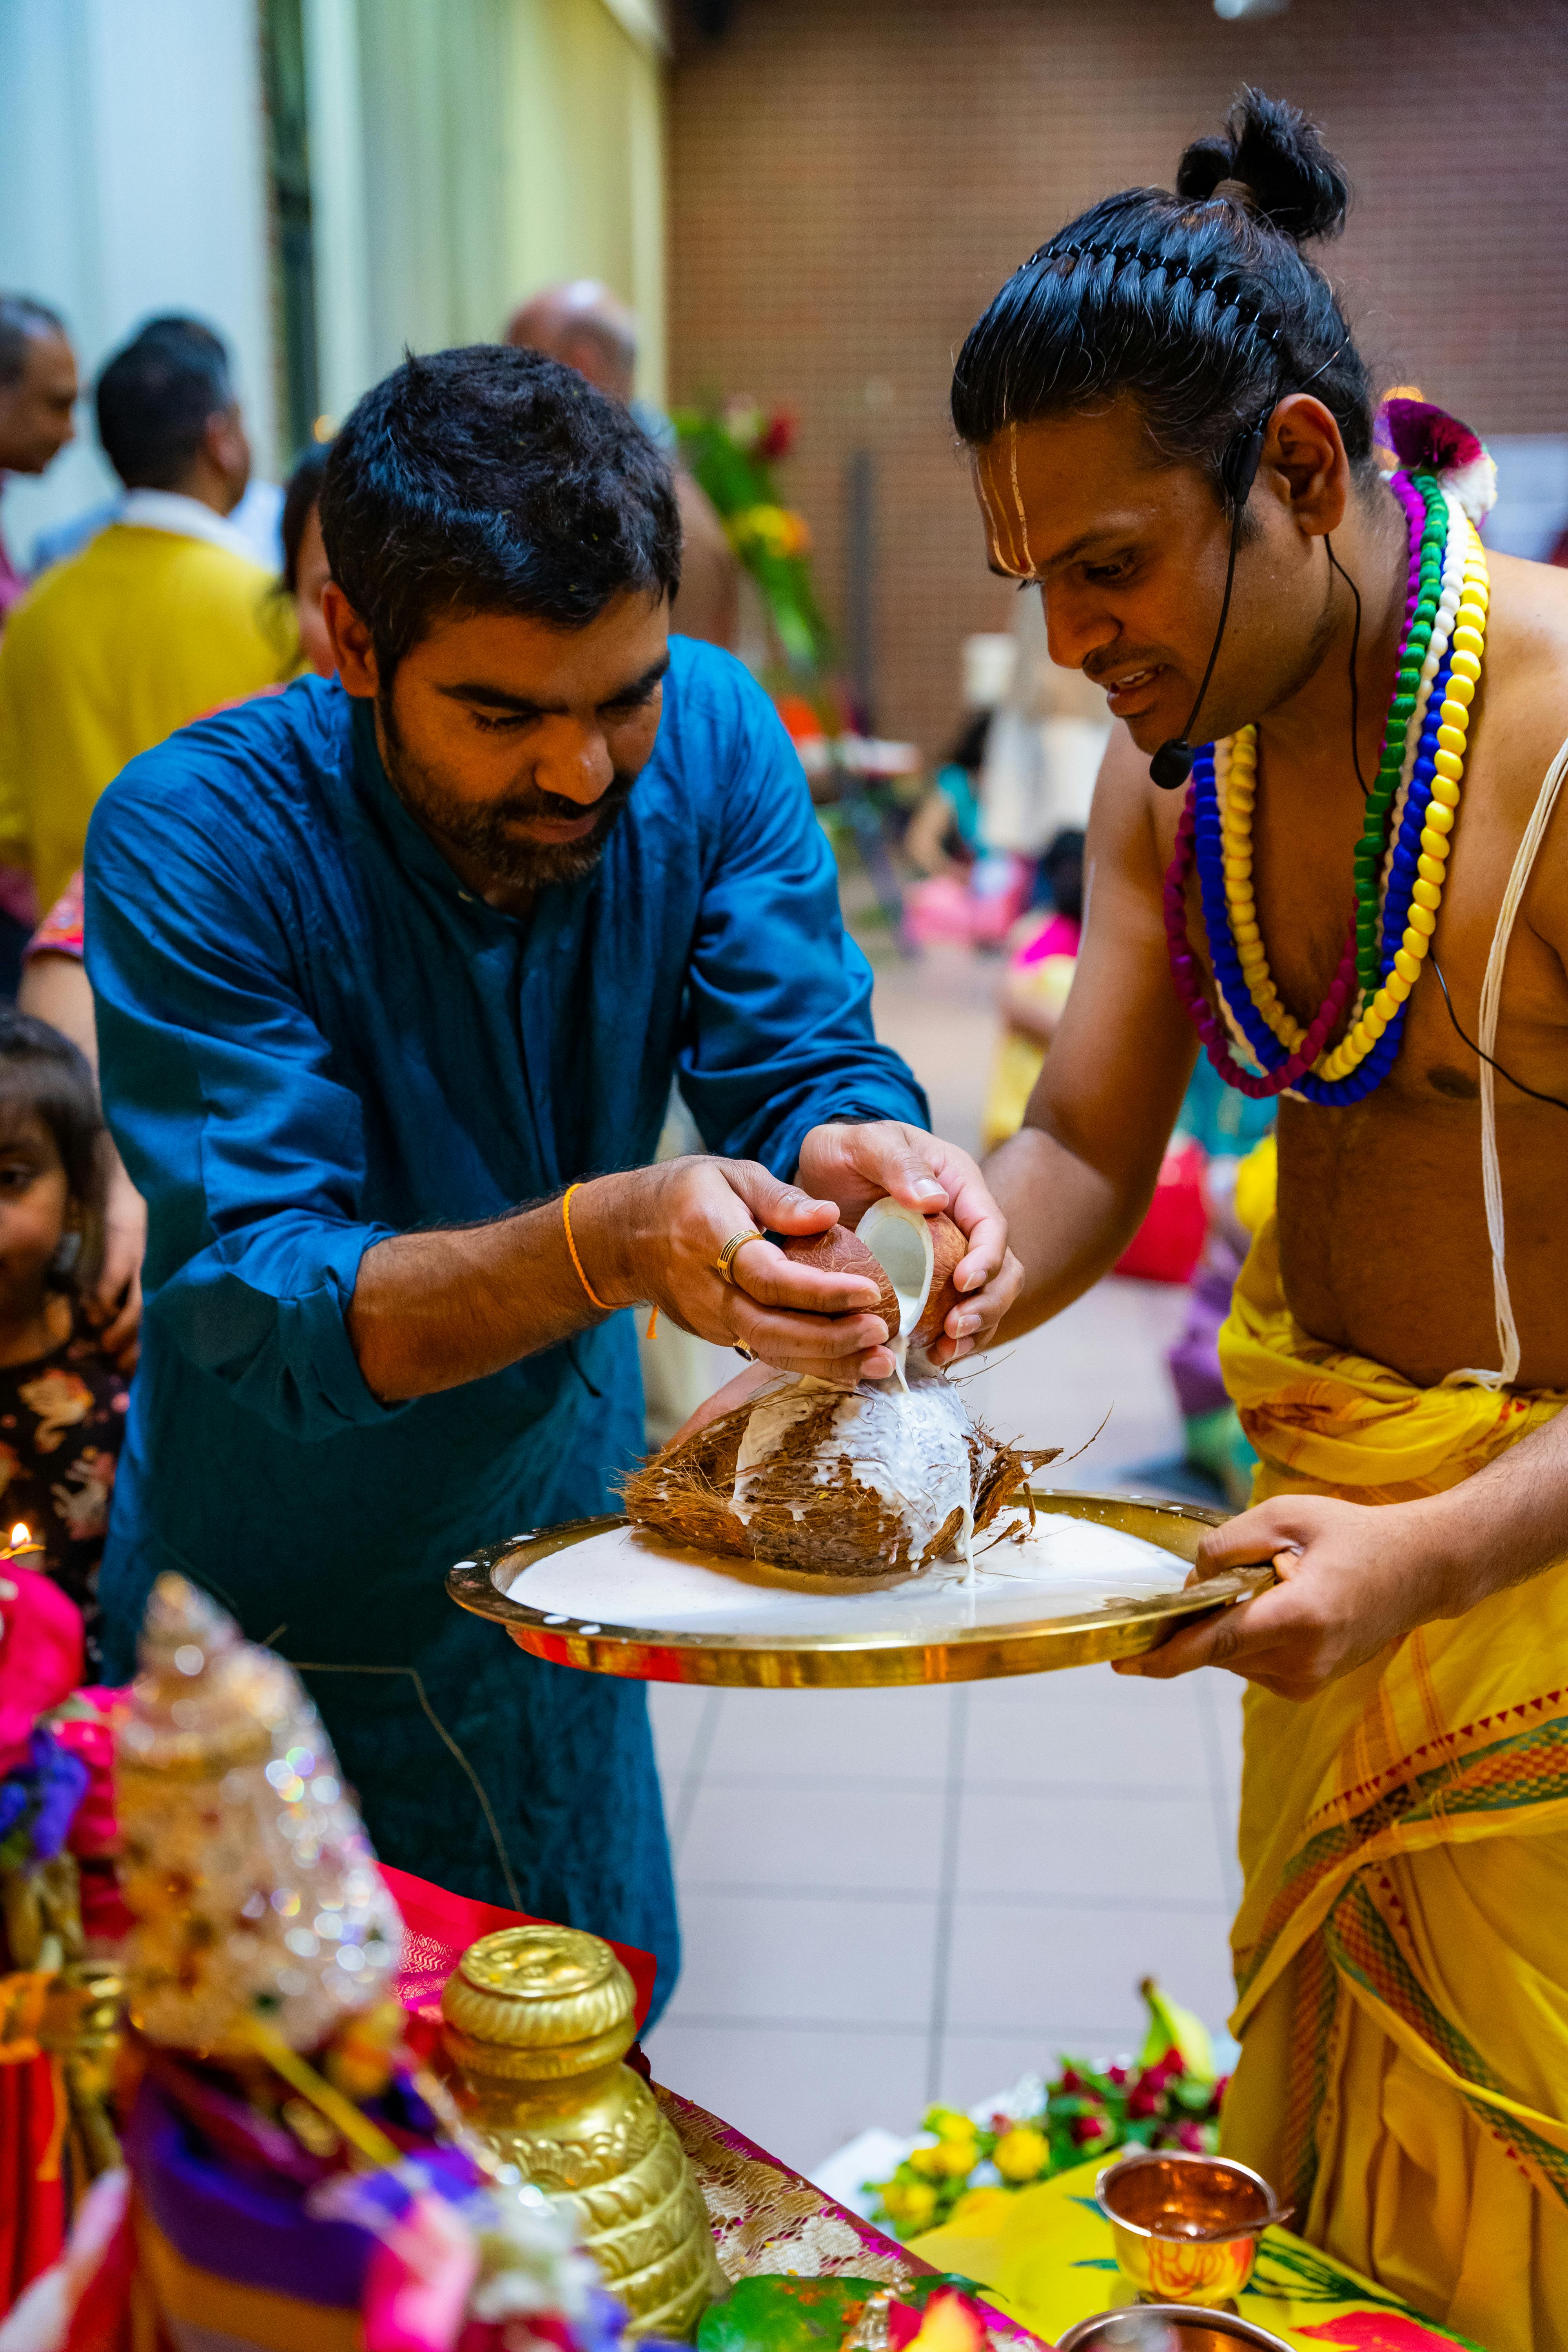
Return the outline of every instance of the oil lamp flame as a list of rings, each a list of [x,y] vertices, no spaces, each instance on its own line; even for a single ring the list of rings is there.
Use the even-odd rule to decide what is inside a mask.
[[[13,1527],[10,1533],[10,1548],[14,1550],[28,1546],[30,1540],[30,1531],[26,1522],[17,1522]]]

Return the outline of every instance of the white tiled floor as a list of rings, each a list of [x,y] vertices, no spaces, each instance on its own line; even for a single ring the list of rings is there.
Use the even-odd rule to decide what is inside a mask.
[[[712,1694],[659,1687],[652,1697],[680,1888],[687,1960],[674,2002],[649,2045],[658,2073],[796,2164],[808,2167],[868,2123],[912,2124],[930,2097],[970,2103],[1068,2047],[1100,2055],[1129,2044],[1141,2017],[1136,1979],[1148,1971],[1215,2024],[1230,2006],[1225,1929],[1235,1892],[1233,1770],[1240,1686],[1217,1675],[1166,1686],[1126,1682],[1101,1669],[952,1690]]]
[[[686,1963],[673,2004],[649,2043],[658,2074],[805,2168],[868,2124],[911,2128],[930,2098],[969,2104],[1069,2048],[1101,2055],[1130,2045],[1140,2025],[1139,1977],[1153,1972],[1176,1998],[1218,2025],[1230,2006],[1226,1926],[1238,1885],[1234,1849],[1240,1684],[1215,1673],[1164,1685],[1121,1680],[1104,1667],[969,1687],[860,1693],[710,1693],[658,1687],[652,1705],[681,1895]],[[1111,1418],[1061,1483],[1121,1486],[1132,1466],[1178,1451],[1179,1429],[1162,1358],[1185,1307],[1181,1292],[1111,1280],[977,1375],[970,1402],[999,1433],[1076,1448]],[[993,967],[935,958],[879,972],[878,1026],[910,1057],[930,1089],[936,1129],[972,1143],[988,1057]]]

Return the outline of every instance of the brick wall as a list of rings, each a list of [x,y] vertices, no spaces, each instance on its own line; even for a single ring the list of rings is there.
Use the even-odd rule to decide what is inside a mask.
[[[1381,382],[1416,381],[1486,434],[1568,431],[1568,6],[1557,0],[1299,0],[1275,19],[1222,23],[1205,0],[736,0],[729,34],[716,46],[685,40],[673,72],[671,133],[671,384],[678,400],[712,386],[795,406],[803,432],[785,481],[816,533],[822,586],[831,610],[842,611],[844,468],[856,449],[874,452],[877,476],[876,649],[879,724],[938,748],[953,725],[962,635],[1009,624],[1008,590],[984,572],[979,529],[944,415],[951,353],[1008,271],[1070,215],[1101,194],[1140,182],[1169,184],[1186,139],[1217,125],[1237,83],[1249,79],[1314,113],[1351,171],[1357,198],[1346,236],[1326,254]]]

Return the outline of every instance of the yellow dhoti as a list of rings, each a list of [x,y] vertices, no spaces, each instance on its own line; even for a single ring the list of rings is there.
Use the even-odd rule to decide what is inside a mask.
[[[1313,2242],[1494,2352],[1568,2352],[1568,1562],[1450,1621],[1426,1625],[1305,1705],[1247,1688],[1240,1839],[1246,1891],[1233,1936],[1242,2056],[1226,2105],[1226,2149],[1258,2168],[1297,2208],[1295,2227]],[[1281,1295],[1272,1214],[1258,1231],[1220,1345],[1226,1384],[1260,1460],[1254,1497],[1319,1492],[1365,1504],[1409,1500],[1449,1488],[1558,1412],[1568,1396],[1500,1391],[1475,1381],[1421,1391],[1376,1363],[1314,1342],[1292,1319]]]

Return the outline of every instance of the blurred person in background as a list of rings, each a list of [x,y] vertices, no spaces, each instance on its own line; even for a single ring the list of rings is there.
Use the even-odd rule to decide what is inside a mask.
[[[75,436],[74,414],[79,385],[74,352],[61,320],[52,310],[30,297],[0,294],[0,493],[9,474],[41,476]],[[14,995],[20,973],[20,959],[37,910],[30,875],[21,859],[0,853],[0,1000]],[[0,631],[27,584],[13,562],[0,530]]]
[[[939,769],[929,793],[911,815],[904,835],[904,851],[925,876],[966,872],[984,851],[977,789],[993,716],[989,709],[972,712]]]
[[[1054,837],[1041,860],[1041,875],[1048,893],[1048,908],[1016,930],[1000,994],[1003,1026],[983,1116],[983,1147],[989,1151],[1018,1129],[1065,1007],[1074,974],[1081,933],[1085,834],[1080,828],[1065,827]]]
[[[226,520],[248,481],[251,455],[223,345],[209,331],[192,323],[177,331],[167,325],[138,336],[110,361],[98,380],[96,401],[100,441],[129,493],[119,518],[79,554],[47,573],[13,609],[0,647],[0,855],[30,869],[40,906],[51,905],[81,861],[88,821],[97,797],[124,764],[201,712],[286,678],[298,664],[299,643],[291,612]]]
[[[736,650],[740,614],[741,568],[712,502],[680,460],[673,427],[657,406],[634,395],[638,323],[633,311],[600,282],[584,278],[547,289],[519,308],[509,322],[504,340],[514,347],[540,351],[579,371],[588,381],[625,404],[671,459],[683,538],[680,585],[671,613],[672,627],[680,634]]]
[[[41,476],[75,436],[74,411],[79,389],[75,356],[61,319],[47,306],[28,297],[0,293],[0,490],[7,475]],[[12,561],[0,533],[0,628],[27,583]]]
[[[106,1165],[102,1213],[103,1242],[94,1279],[82,1294],[82,1314],[98,1330],[100,1347],[129,1373],[138,1354],[142,1304],[141,1268],[146,1233],[145,1205],[128,1177],[111,1137],[103,1129],[100,1144]],[[79,869],[26,945],[17,1008],[59,1032],[80,1052],[96,1080],[98,1047],[92,992],[85,971],[82,874]],[[313,445],[300,459],[282,496],[283,570],[277,591],[291,603],[304,660],[321,677],[333,676],[336,662],[322,614],[321,599],[331,575],[320,529],[319,500],[329,450]]]
[[[253,559],[269,572],[277,572],[282,562],[281,518],[284,493],[279,485],[252,476],[226,520]],[[123,489],[76,515],[37,533],[30,556],[30,578],[79,552],[105,528],[120,519],[126,500]],[[179,340],[206,339],[219,354],[227,357],[222,339],[201,321],[185,314],[162,314],[145,320],[134,332],[138,341],[165,335]]]

